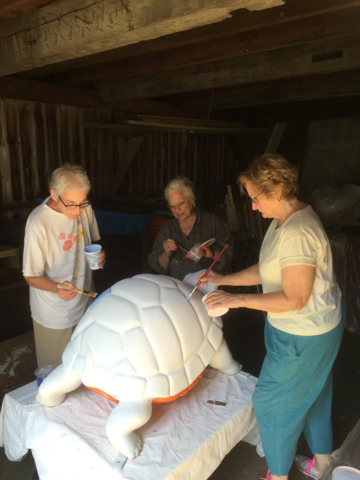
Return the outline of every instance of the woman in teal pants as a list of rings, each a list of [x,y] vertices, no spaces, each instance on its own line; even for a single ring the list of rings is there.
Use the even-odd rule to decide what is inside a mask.
[[[254,161],[239,177],[241,190],[251,198],[253,210],[259,210],[264,218],[274,218],[264,238],[259,257],[259,263],[239,272],[224,276],[211,272],[201,283],[210,282],[219,285],[262,285],[263,294],[234,294],[218,291],[210,294],[205,304],[233,308],[244,307],[266,311],[265,341],[267,352],[253,400],[259,429],[269,470],[267,478],[286,480],[294,458],[299,469],[315,479],[325,467],[332,449],[331,404],[332,400],[332,367],[341,342],[343,328],[341,302],[341,294],[333,272],[332,255],[328,238],[319,218],[311,207],[298,199],[297,169],[279,154],[266,154]],[[298,438],[303,430],[314,459],[308,459],[300,455],[295,456]]]

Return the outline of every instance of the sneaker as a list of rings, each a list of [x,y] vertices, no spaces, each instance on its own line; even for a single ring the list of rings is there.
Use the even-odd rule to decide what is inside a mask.
[[[268,470],[266,478],[262,478],[259,480],[271,480],[271,475],[270,470]]]
[[[300,471],[306,475],[312,477],[313,479],[317,479],[319,475],[319,473],[315,468],[315,455],[313,459],[310,459],[302,455],[296,455],[295,458],[295,464],[299,471]]]

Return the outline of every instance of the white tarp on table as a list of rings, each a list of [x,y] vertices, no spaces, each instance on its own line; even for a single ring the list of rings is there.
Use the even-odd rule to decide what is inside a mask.
[[[32,449],[41,480],[103,480],[144,480],[207,479],[217,467],[228,452],[256,426],[255,415],[251,399],[258,379],[242,372],[234,376],[229,376],[208,368],[197,386],[186,395],[171,403],[154,405],[152,417],[147,424],[137,430],[143,440],[143,448],[139,457],[132,461],[128,460],[121,470],[114,463],[118,454],[105,435],[105,423],[115,404],[83,386],[68,395],[64,403],[56,408],[44,408],[34,400],[37,392],[36,382],[9,393],[4,398],[0,419],[0,446],[4,444],[7,457],[11,460],[17,460],[26,454],[28,449]],[[208,405],[207,400],[226,401],[226,406]],[[253,431],[248,438],[253,437],[250,443],[257,442],[258,436]]]

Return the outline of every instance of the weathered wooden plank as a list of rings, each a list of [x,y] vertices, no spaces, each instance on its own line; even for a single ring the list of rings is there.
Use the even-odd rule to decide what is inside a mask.
[[[146,54],[102,64],[100,68],[89,67],[56,75],[56,80],[61,84],[74,86],[102,81],[108,78],[114,79],[127,76],[148,74],[177,68],[181,68],[229,58],[233,58],[257,52],[266,51],[288,46],[304,44],[315,40],[348,34],[350,32],[355,32],[359,29],[360,21],[360,7],[354,7],[335,13],[331,12],[304,19],[300,19],[285,23],[279,28],[275,29],[273,25],[232,35],[223,36],[221,40],[215,39],[190,45],[186,45],[165,51]]]
[[[281,89],[274,91],[268,91],[249,94],[235,95],[233,97],[219,98],[215,103],[214,110],[246,107],[260,105],[267,105],[281,103],[286,103],[302,101],[328,99],[333,98],[358,97],[360,94],[360,80],[354,80],[349,82],[339,82],[321,85],[306,86],[290,89]],[[191,103],[183,105],[187,108],[198,111],[206,111],[206,105],[203,101],[202,103]]]
[[[180,131],[191,133],[193,134],[198,133],[217,134],[221,133],[226,134],[243,134],[264,132],[268,129],[258,128],[244,128],[214,127],[197,127],[168,125],[159,126],[155,126],[148,124],[143,126],[139,125],[122,125],[88,122],[84,122],[84,128],[109,130],[114,132],[114,134],[118,134],[122,131],[128,136],[130,131],[132,135],[142,136],[142,132],[153,131],[165,131],[178,133]]]
[[[41,104],[41,112],[42,114],[44,138],[43,137],[44,145],[44,152],[45,174],[48,179],[52,170],[49,148],[50,150],[49,143],[49,138],[51,130],[49,132],[48,126],[48,122],[46,104],[42,103],[44,104]]]
[[[9,151],[10,167],[11,182],[12,196],[13,201],[22,201],[21,194],[22,190],[21,185],[19,171],[19,167],[21,164],[19,160],[19,147],[17,139],[17,135],[16,114],[15,114],[17,103],[13,100],[6,100],[6,118],[5,123],[7,131],[7,142]]]
[[[84,169],[85,167],[85,147],[84,130],[82,126],[84,122],[84,110],[83,108],[79,108],[78,110],[77,108],[76,130],[76,134],[79,140],[79,162]]]
[[[248,84],[243,84],[225,88],[219,88],[214,90],[213,109],[232,108],[236,106],[258,105],[267,103],[266,98],[268,98],[270,103],[278,103],[277,97],[283,99],[283,101],[290,101],[295,100],[298,92],[300,101],[302,98],[301,91],[308,92],[310,97],[314,86],[314,94],[320,94],[323,88],[323,94],[326,95],[326,88],[327,84],[331,90],[335,89],[337,83],[341,89],[342,87],[345,94],[345,84],[349,84],[349,92],[352,93],[351,85],[359,84],[360,78],[360,69],[305,76],[285,78],[274,81],[253,82]],[[199,115],[205,116],[201,112],[208,110],[209,101],[211,96],[211,90],[193,93],[187,93],[165,97],[170,102],[179,102],[186,111],[197,111]],[[270,102],[274,96],[275,102]]]
[[[5,266],[13,268],[18,268],[20,267],[19,256],[19,249],[17,248],[0,245],[0,263],[4,265]]]
[[[36,125],[34,117],[34,104],[31,102],[27,102],[29,111],[30,135],[31,161],[32,171],[32,191],[35,192],[39,191],[39,177],[38,170],[37,153],[36,130]]]
[[[157,0],[156,5],[150,0],[128,0],[127,5],[116,0],[105,0],[95,3],[91,0],[76,1],[72,0],[64,0],[46,6],[4,23],[0,25],[0,76],[9,75],[33,68],[99,52],[185,30],[220,21],[228,17],[231,11],[241,8],[247,8],[251,10],[258,10],[284,4],[283,0],[209,0],[205,3],[201,0],[194,0],[190,2],[180,2],[165,0]]]
[[[17,175],[19,179],[20,189],[19,195],[22,202],[27,201],[26,194],[26,188],[24,174],[24,161],[23,150],[22,148],[23,144],[21,136],[21,126],[19,110],[20,107],[19,102],[15,102],[15,112],[16,132],[16,136],[17,158],[18,162],[17,171]]]
[[[21,80],[9,77],[2,77],[0,80],[0,97],[20,99],[35,101],[68,105],[73,105],[95,107],[101,105],[100,94],[94,91],[79,89],[30,80]],[[0,60],[1,65],[2,60]]]
[[[31,153],[31,112],[29,109],[29,102],[23,101],[18,101],[18,113],[19,119],[17,120],[19,125],[19,147],[22,153],[22,168],[24,179],[24,188],[23,193],[24,197],[24,201],[33,199],[36,191],[36,186],[33,185],[34,175],[32,164]]]
[[[44,192],[48,191],[48,177],[49,173],[48,168],[46,161],[45,144],[45,135],[43,118],[42,111],[42,106],[38,103],[34,103],[34,117],[36,136],[35,140],[36,140],[37,166],[39,174],[39,187],[40,191]]]
[[[0,165],[1,187],[2,199],[4,203],[11,203],[13,199],[12,193],[11,178],[11,174],[10,153],[7,135],[7,123],[6,119],[7,115],[7,104],[6,100],[0,98]]]
[[[157,75],[144,75],[129,77],[111,82],[105,82],[101,85],[102,99],[107,102],[131,98],[151,98],[178,93],[196,91],[221,87],[293,77],[299,75],[323,74],[332,72],[360,68],[360,35],[349,36],[349,37],[318,41],[308,45],[295,46],[247,56],[180,69],[174,69],[162,72]],[[317,61],[319,55],[325,55],[324,61]],[[336,56],[332,58],[334,51]],[[329,59],[325,56],[329,54]]]
[[[112,137],[110,133],[106,131],[99,131],[101,138],[101,148],[99,151],[100,156],[99,159],[99,169],[102,195],[106,195],[108,191],[110,185],[112,185],[114,173],[112,169],[113,148],[112,141]],[[112,122],[112,113],[110,108],[103,107],[101,110],[101,121],[106,122]]]
[[[52,171],[60,165],[61,165],[61,150],[60,148],[61,136],[59,136],[59,121],[58,117],[60,113],[60,106],[56,104],[44,104],[46,113],[46,124],[47,122],[46,130],[44,129],[46,141],[46,153],[47,157],[46,168],[46,178],[49,178]],[[48,187],[45,189],[48,190]]]
[[[286,4],[266,10],[253,12],[243,9],[234,11],[231,16],[223,21],[166,36],[166,41],[161,37],[155,39],[120,47],[106,52],[102,52],[55,64],[31,70],[17,74],[18,78],[43,78],[47,75],[56,72],[71,70],[82,67],[126,58],[130,59],[143,54],[166,50],[196,43],[210,41],[217,38],[221,40],[224,36],[224,32],[228,35],[241,33],[271,25],[279,31],[285,23],[298,19],[307,19],[316,14],[331,12],[336,15],[341,10],[360,5],[360,0],[287,0]]]

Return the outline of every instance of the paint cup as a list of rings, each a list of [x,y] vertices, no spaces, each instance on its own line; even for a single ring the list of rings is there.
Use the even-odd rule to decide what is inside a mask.
[[[34,373],[36,377],[37,383],[37,387],[39,387],[43,381],[56,367],[57,366],[51,365],[45,365],[45,366],[37,368]]]
[[[208,240],[202,244],[201,245],[198,243],[193,246],[189,251],[186,256],[186,258],[192,261],[196,264],[198,263],[205,254],[206,252],[205,248],[209,247],[211,245],[215,242],[215,238],[211,238],[213,239]]]
[[[332,479],[335,480],[359,480],[360,478],[360,471],[354,468],[346,466],[340,466],[336,468],[335,468],[332,473]]]
[[[219,317],[225,314],[229,311],[229,308],[225,307],[211,308],[212,307],[211,305],[209,306],[205,305],[206,308],[209,316],[214,317]],[[202,298],[202,301],[204,304],[208,296],[209,295],[214,292],[211,292],[207,294]]]
[[[89,264],[90,269],[95,270],[101,269],[100,264],[100,258],[102,249],[101,245],[97,245],[95,244],[87,247],[84,250],[88,264]]]

